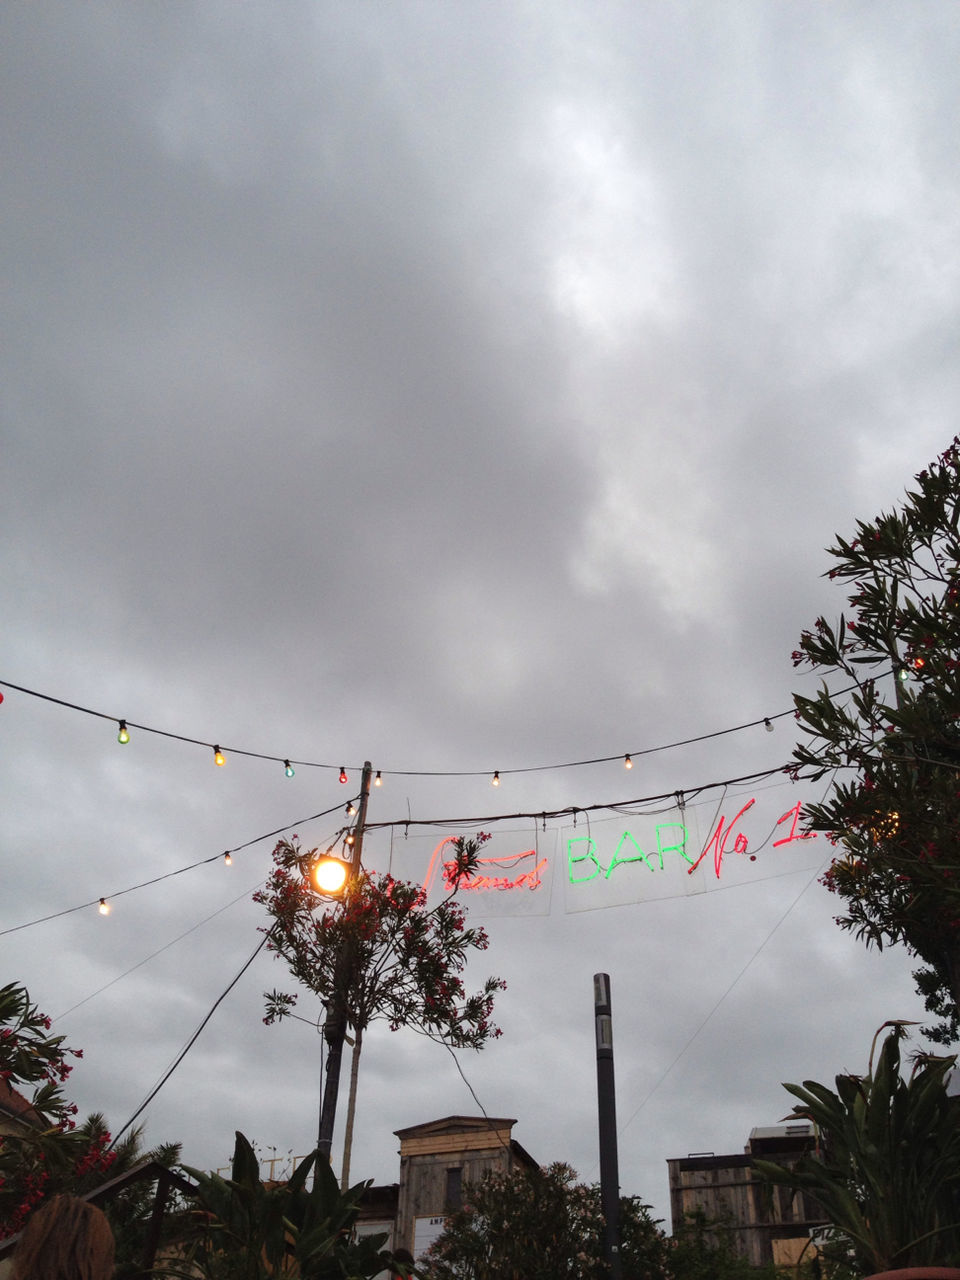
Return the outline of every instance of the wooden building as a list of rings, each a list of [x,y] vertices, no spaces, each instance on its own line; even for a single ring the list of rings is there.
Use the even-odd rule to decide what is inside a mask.
[[[716,1237],[726,1235],[737,1252],[756,1267],[772,1262],[781,1265],[793,1264],[808,1241],[812,1230],[827,1222],[820,1207],[805,1193],[794,1195],[789,1188],[771,1186],[754,1173],[751,1162],[757,1157],[790,1166],[815,1144],[813,1125],[805,1121],[792,1124],[753,1129],[743,1154],[719,1155],[699,1152],[667,1161],[670,1191],[672,1228],[676,1235],[688,1215],[700,1210],[713,1225],[710,1232]]]
[[[446,1215],[460,1207],[462,1187],[478,1181],[487,1170],[496,1169],[508,1173],[520,1168],[537,1169],[539,1165],[511,1135],[515,1119],[457,1116],[449,1117],[395,1131],[400,1141],[400,1174],[394,1243],[396,1248],[405,1248],[418,1258],[441,1232]]]

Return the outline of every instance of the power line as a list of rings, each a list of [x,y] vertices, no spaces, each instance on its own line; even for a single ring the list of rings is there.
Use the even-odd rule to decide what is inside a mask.
[[[110,1148],[114,1147],[121,1136],[142,1113],[172,1075],[183,1060],[219,1006],[250,966],[268,941],[272,929],[264,935],[251,955],[212,1006],[194,1033],[171,1066],[126,1123],[120,1129],[110,1144]]]
[[[688,802],[710,790],[760,781],[787,771],[789,764],[775,767],[729,779],[661,793],[626,801],[596,803],[588,805],[568,806],[561,809],[521,811],[511,813],[468,817],[420,819],[405,818],[366,824],[366,830],[417,827],[474,828],[506,821],[531,820],[539,822],[583,815],[601,811],[627,812],[630,806],[647,805],[667,800]]]
[[[239,896],[209,914],[186,930],[133,965],[73,1005],[62,1013],[55,1016],[53,1021],[57,1023],[140,968],[159,955],[168,950],[186,937],[195,932],[216,917],[250,896],[264,882],[260,880]]]

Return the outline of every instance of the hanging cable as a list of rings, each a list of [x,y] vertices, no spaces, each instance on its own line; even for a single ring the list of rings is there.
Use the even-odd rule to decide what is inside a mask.
[[[262,938],[253,952],[227,987],[216,1000],[194,1033],[169,1069],[133,1114],[113,1138],[107,1149],[112,1149],[123,1134],[142,1113],[174,1073],[202,1032],[219,1006],[250,966],[268,941],[273,930],[271,929]]]
[[[96,990],[53,1018],[54,1022],[59,1023],[66,1017],[122,980],[209,922],[241,901],[249,899],[251,894],[265,882],[259,879],[255,884],[243,893],[205,917],[185,931],[112,979]]]

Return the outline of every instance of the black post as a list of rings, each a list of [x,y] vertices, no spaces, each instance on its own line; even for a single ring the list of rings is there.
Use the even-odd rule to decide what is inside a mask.
[[[354,958],[350,947],[344,944],[338,956],[334,984],[323,1032],[328,1046],[326,1077],[324,1083],[318,1139],[319,1158],[330,1162],[333,1133],[338,1098],[343,1046],[347,1027],[347,997]],[[344,890],[343,909],[347,909],[350,897],[358,881],[365,820],[370,787],[371,765],[367,760],[363,768],[359,806],[354,832],[353,855],[350,876]]]
[[[610,983],[609,974],[594,974],[594,989],[598,1098],[601,1205],[604,1219],[604,1259],[613,1280],[621,1280],[619,1183]]]

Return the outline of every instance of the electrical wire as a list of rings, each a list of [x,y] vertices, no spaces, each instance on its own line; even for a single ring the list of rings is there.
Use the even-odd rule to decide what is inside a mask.
[[[678,792],[674,790],[628,801],[596,803],[588,805],[569,806],[553,810],[524,811],[469,817],[418,819],[406,818],[365,824],[366,831],[394,828],[426,827],[461,828],[475,828],[506,821],[558,819],[582,815],[588,819],[590,814],[600,811],[628,812],[628,806],[648,805],[676,797]],[[687,802],[708,791],[762,780],[786,772],[790,765],[781,765],[775,767],[721,781],[698,785],[682,791]]]
[[[116,984],[212,920],[238,903],[247,899],[265,881],[259,880],[242,894],[220,907],[162,946],[63,1012],[55,1016],[53,1020],[58,1023],[84,1005]]]
[[[171,1066],[126,1123],[120,1128],[107,1149],[112,1149],[123,1134],[143,1112],[174,1073],[211,1019],[216,1010],[251,965],[268,941],[273,931],[271,928],[261,939],[254,951],[215,1002]]]
[[[621,1128],[623,1133],[629,1127],[676,1066],[753,964],[814,882],[823,867],[822,862],[814,869],[814,873],[802,888],[725,990],[639,1104]]]

